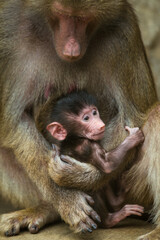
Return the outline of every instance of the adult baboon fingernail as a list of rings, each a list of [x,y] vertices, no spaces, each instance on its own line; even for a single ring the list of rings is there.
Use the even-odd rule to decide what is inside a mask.
[[[30,233],[34,234],[38,232],[39,230],[38,226],[36,225],[32,225],[29,229]]]
[[[5,231],[5,236],[9,236],[10,235],[8,230],[6,233]]]
[[[95,229],[97,229],[97,225],[93,224],[92,223],[92,228]]]
[[[91,233],[92,233],[92,229],[88,228],[87,227],[87,231]]]
[[[13,227],[12,230],[12,234],[13,236],[17,235],[17,231],[15,227]]]
[[[65,164],[72,165],[72,163],[70,163],[67,161],[66,160],[66,156],[62,155],[60,157],[61,159]]]
[[[89,204],[94,204],[94,200],[91,198],[90,198],[87,200],[91,203]]]
[[[96,216],[96,220],[99,222],[101,222],[101,220],[99,216]]]
[[[68,158],[64,155],[60,155],[60,157],[61,159],[66,160]]]

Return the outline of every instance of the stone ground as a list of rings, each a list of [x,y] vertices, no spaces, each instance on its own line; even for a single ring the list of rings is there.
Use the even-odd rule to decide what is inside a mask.
[[[69,228],[67,224],[63,223],[56,223],[58,224],[48,226],[43,229],[37,234],[34,235],[27,232],[28,231],[24,231],[18,236],[16,236],[8,238],[2,235],[0,235],[0,240],[8,240],[6,239],[13,240],[136,240],[137,237],[141,235],[145,234],[151,231],[154,227],[153,225],[144,221],[130,218],[122,222],[114,228],[105,230],[103,229],[99,229],[95,231],[92,233],[88,233],[84,235],[82,235],[74,234]],[[0,214],[12,211],[12,207],[4,201],[5,200],[0,199]]]
[[[128,221],[123,223],[119,226],[113,229],[107,230],[103,230],[101,229],[97,230],[93,233],[88,233],[84,236],[85,235],[78,235],[71,232],[66,224],[57,224],[53,226],[49,226],[41,231],[40,233],[33,235],[32,235],[27,232],[23,232],[18,236],[10,237],[9,240],[134,240],[139,236],[144,234],[148,232],[152,229],[152,226],[141,221],[133,221],[133,218]],[[0,236],[0,240],[6,240],[7,238],[3,236]]]

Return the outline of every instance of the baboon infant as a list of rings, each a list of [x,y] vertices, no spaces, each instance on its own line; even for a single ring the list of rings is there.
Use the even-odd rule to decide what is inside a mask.
[[[99,142],[104,138],[105,130],[105,123],[101,120],[97,106],[96,99],[91,95],[86,92],[81,90],[70,93],[67,95],[58,99],[51,104],[47,111],[49,115],[47,123],[41,123],[41,116],[43,116],[44,108],[42,112],[39,113],[37,128],[45,135],[45,129],[42,129],[42,124],[46,128],[53,138],[50,141],[52,144],[56,142],[58,149],[54,144],[53,147],[61,155],[67,155],[74,158],[79,161],[91,163],[106,174],[108,174],[109,180],[112,176],[112,172],[117,169],[125,158],[126,154],[132,149],[144,141],[144,136],[142,132],[139,128],[131,128],[127,126],[124,128],[130,133],[119,146],[111,151],[107,152],[102,147]],[[143,212],[143,207],[136,205],[125,205],[121,210],[114,213],[108,213],[103,200],[97,192],[95,199],[98,200],[98,207],[102,222],[100,226],[109,227],[113,226],[126,217],[133,214],[140,216]],[[101,206],[104,209],[100,209]]]

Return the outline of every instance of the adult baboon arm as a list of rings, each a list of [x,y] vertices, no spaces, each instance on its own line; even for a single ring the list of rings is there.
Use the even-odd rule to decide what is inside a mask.
[[[14,114],[10,115],[10,118],[7,117],[7,113],[6,108],[4,108],[2,121],[3,127],[1,130],[1,136],[3,135],[3,139],[1,138],[1,142],[2,146],[8,148],[12,149],[18,162],[21,164],[29,176],[30,179],[35,183],[42,195],[42,200],[44,200],[50,204],[52,204],[54,209],[59,213],[63,220],[71,226],[77,232],[82,230],[86,231],[89,226],[91,229],[94,224],[94,220],[99,219],[99,217],[96,213],[90,206],[92,199],[87,195],[79,191],[72,191],[65,189],[61,188],[55,184],[50,177],[48,173],[48,163],[51,157],[51,151],[49,148],[47,143],[39,133],[35,127],[34,121],[24,112],[21,116]],[[10,108],[14,108],[11,102]]]
[[[59,186],[63,186],[63,187],[80,189],[84,191],[92,191],[97,189],[101,187],[105,181],[105,174],[99,170],[94,166],[92,164],[84,163],[78,161],[68,156],[59,156],[57,153],[52,159],[49,164],[49,172],[51,177]]]

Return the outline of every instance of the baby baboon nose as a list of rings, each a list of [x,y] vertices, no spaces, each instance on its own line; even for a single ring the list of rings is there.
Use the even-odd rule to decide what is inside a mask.
[[[102,125],[100,127],[100,131],[104,131],[105,129],[105,124],[103,122]]]

